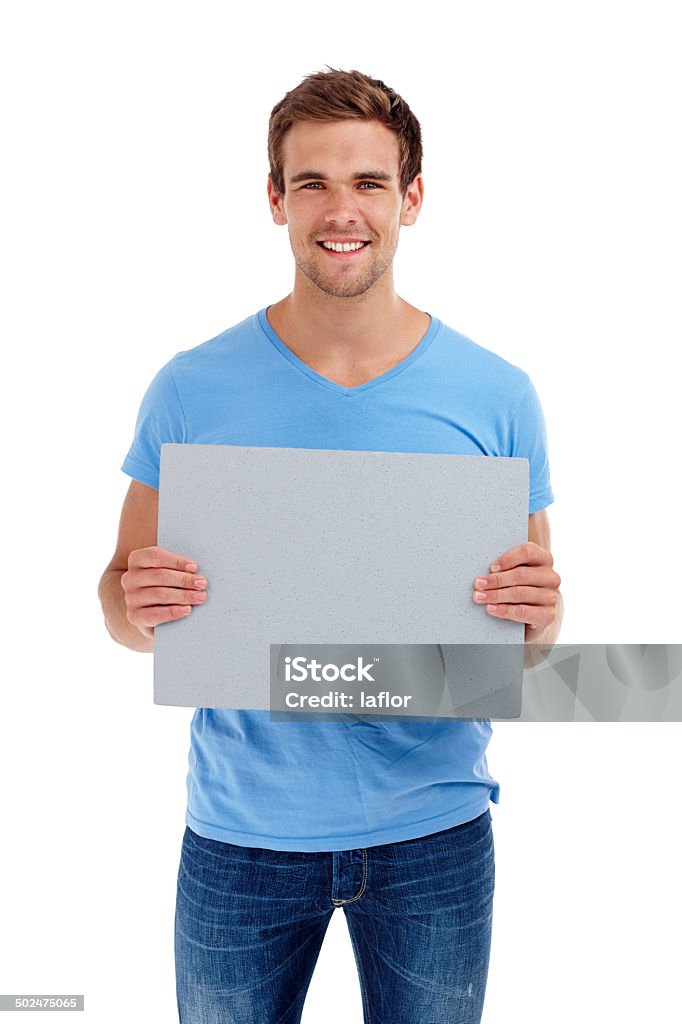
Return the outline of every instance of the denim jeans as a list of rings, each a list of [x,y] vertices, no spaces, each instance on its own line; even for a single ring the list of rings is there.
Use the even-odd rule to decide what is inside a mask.
[[[481,1020],[489,962],[494,884],[494,850],[490,809],[473,820],[421,838],[360,849],[324,852],[293,852],[244,847],[201,837],[185,827],[178,878],[175,924],[175,951],[178,1009],[181,1024],[297,1024],[326,930],[334,910],[341,906],[346,918],[359,975],[365,1024],[475,1024]],[[334,992],[329,992],[329,1009],[333,1012]]]

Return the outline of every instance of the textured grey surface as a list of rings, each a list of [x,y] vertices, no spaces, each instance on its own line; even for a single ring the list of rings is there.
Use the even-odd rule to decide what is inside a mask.
[[[471,600],[475,575],[488,572],[493,559],[527,538],[529,467],[526,459],[432,454],[212,445],[164,444],[161,449],[158,545],[194,559],[209,582],[207,603],[194,607],[188,618],[163,624],[155,629],[154,700],[158,704],[251,709],[270,708],[270,644],[359,644],[442,645],[447,667],[449,645],[523,644],[523,625],[495,618]],[[467,678],[468,694],[487,694],[484,705],[474,703],[467,717],[509,716],[520,697],[522,667],[509,680],[472,684],[473,666]]]
[[[555,644],[538,665],[524,671],[522,708],[518,717],[519,721],[633,722],[682,721],[682,645],[626,644],[597,644],[577,645]]]

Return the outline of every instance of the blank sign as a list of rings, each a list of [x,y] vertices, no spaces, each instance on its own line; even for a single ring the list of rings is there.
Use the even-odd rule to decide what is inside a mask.
[[[435,454],[165,443],[161,448],[158,545],[195,560],[208,580],[208,599],[185,618],[156,626],[154,649],[154,701],[159,704],[256,710],[270,708],[271,644],[443,645],[445,671],[455,645],[523,645],[523,624],[496,619],[472,601],[473,582],[499,555],[527,539],[529,479],[526,459]],[[477,704],[471,700],[475,663],[466,665],[470,717],[477,717]],[[521,694],[522,663],[516,657],[513,677],[504,680]],[[486,717],[507,717],[510,703],[506,697],[503,707],[493,708]],[[483,679],[481,693],[495,693],[499,686]]]

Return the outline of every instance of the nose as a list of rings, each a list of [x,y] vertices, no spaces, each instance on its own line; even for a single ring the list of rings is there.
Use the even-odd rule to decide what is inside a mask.
[[[328,188],[324,212],[325,223],[339,225],[355,225],[360,219],[356,196],[351,189],[339,188]]]

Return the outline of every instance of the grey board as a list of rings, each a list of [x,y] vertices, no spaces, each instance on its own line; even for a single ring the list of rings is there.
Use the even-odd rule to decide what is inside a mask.
[[[472,684],[476,666],[466,666],[466,717],[511,717],[519,713],[522,675],[523,624],[495,618],[471,600],[474,577],[488,571],[495,558],[527,538],[529,483],[527,459],[501,457],[200,444],[163,444],[161,450],[157,544],[195,560],[208,580],[208,599],[186,617],[156,626],[154,648],[154,702],[167,705],[245,709],[270,709],[271,644],[442,645],[445,673],[457,645],[509,645],[518,653],[502,682],[482,679],[478,692]]]

